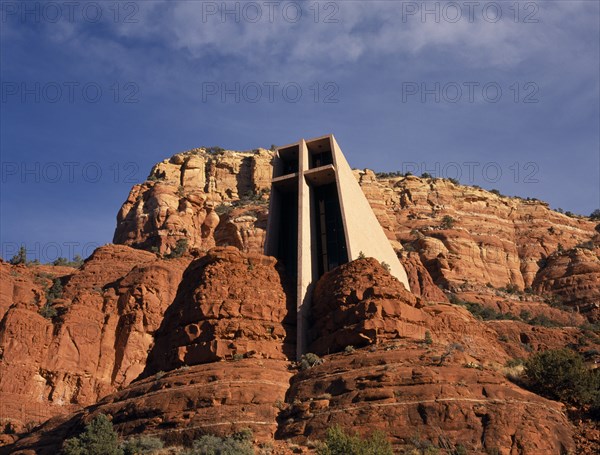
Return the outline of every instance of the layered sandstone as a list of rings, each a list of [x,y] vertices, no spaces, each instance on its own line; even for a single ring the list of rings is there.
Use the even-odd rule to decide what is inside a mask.
[[[537,275],[533,284],[534,291],[541,294],[549,294],[555,296],[560,304],[571,306],[584,313],[589,314],[591,319],[596,321],[600,320],[600,247],[591,241],[584,247],[578,247],[554,253],[548,257]]]
[[[184,275],[174,302],[169,308],[156,335],[156,342],[149,356],[145,374],[153,374],[159,371],[168,371],[183,365],[192,365],[247,356],[284,360],[293,355],[295,349],[294,314],[289,307],[280,272],[275,268],[276,260],[271,257],[250,253],[246,254],[233,247],[221,247],[209,251],[207,255],[191,263]]]
[[[0,422],[21,433],[50,417],[63,413],[4,451],[55,453],[66,436],[71,436],[97,413],[109,413],[121,435],[154,434],[174,443],[183,443],[205,433],[225,435],[244,427],[252,428],[259,442],[291,438],[302,445],[321,436],[335,422],[365,434],[377,428],[386,432],[397,447],[403,447],[417,436],[444,447],[466,446],[470,453],[533,454],[588,450],[593,441],[573,443],[573,431],[562,406],[525,391],[503,378],[508,360],[527,357],[533,352],[568,346],[581,352],[598,350],[597,338],[584,325],[587,319],[597,320],[600,274],[595,222],[554,212],[542,201],[510,198],[443,180],[402,177],[379,179],[370,171],[356,171],[356,176],[408,273],[410,293],[374,259],[360,259],[329,272],[315,285],[309,349],[325,357],[323,364],[301,372],[291,369],[296,339],[292,292],[280,263],[263,255],[272,153],[267,151],[212,153],[203,148],[176,155],[154,167],[147,181],[134,187],[118,215],[115,243],[97,249],[81,269],[45,266],[13,266],[0,261]],[[478,320],[463,306],[448,303],[452,295],[522,320]],[[39,314],[54,278],[62,282],[63,293],[50,304],[58,313],[50,318]],[[186,239],[192,255],[167,260],[180,240]],[[556,322],[556,327],[527,324],[525,320],[541,316]],[[0,441],[13,442],[19,435],[3,434]]]
[[[568,249],[589,241],[597,234],[594,230],[596,223],[583,217],[570,217],[552,210],[543,201],[502,196],[479,188],[456,184],[447,179],[407,177],[379,178],[371,171],[355,171],[356,177],[389,239],[401,251],[400,242],[409,250],[415,250],[435,285],[453,289],[466,282],[497,287],[514,286],[521,290],[531,287],[541,266],[558,249]],[[202,148],[172,156],[154,167],[147,182],[135,186],[119,212],[114,241],[140,248],[154,248],[162,254],[169,253],[180,239],[186,238],[190,247],[205,251],[214,246],[233,245],[245,251],[261,252],[264,244],[267,191],[270,186],[272,151],[209,153]],[[227,215],[231,205],[243,206],[260,200],[259,210],[252,209],[251,215]],[[573,287],[564,289],[573,305],[590,305],[590,293],[578,290],[576,296],[569,294]],[[406,269],[420,267],[414,257],[404,256]],[[424,296],[428,301],[444,301],[440,293],[434,290],[431,295]],[[411,284],[421,285],[418,273],[413,273]],[[451,217],[452,223],[444,223],[444,217]]]
[[[466,367],[461,358],[448,358],[441,365],[438,358],[443,354],[435,344],[432,348],[414,343],[383,347],[375,350],[362,349],[353,353],[327,356],[323,364],[294,376],[287,398],[289,406],[282,416],[278,437],[292,438],[298,442],[323,438],[327,428],[336,424],[367,436],[377,429],[385,432],[397,447],[410,447],[416,441],[429,441],[437,446],[449,449],[448,454],[461,445],[467,449],[467,453],[485,454],[495,450],[502,455],[517,454],[562,454],[574,450],[573,430],[565,415],[563,405],[545,399],[517,387],[499,374],[492,371]]]
[[[155,341],[142,376],[93,405],[68,416],[57,417],[3,450],[7,453],[54,453],[65,438],[72,435],[98,413],[109,414],[122,437],[138,434],[156,435],[173,444],[187,443],[202,434],[226,435],[245,427],[252,429],[258,443],[291,438],[301,445],[324,436],[327,428],[335,423],[366,434],[376,429],[385,431],[397,448],[408,445],[417,437],[447,448],[462,445],[475,454],[498,448],[500,454],[560,453],[574,449],[573,427],[566,419],[563,406],[532,394],[507,381],[503,375],[504,365],[511,358],[529,355],[518,347],[527,344],[530,351],[554,347],[548,340],[574,341],[577,329],[539,328],[512,321],[477,321],[463,306],[427,303],[410,293],[374,259],[364,258],[342,266],[323,276],[313,291],[314,322],[311,349],[324,354],[324,364],[300,372],[291,370],[288,358],[294,352],[293,308],[289,308],[281,273],[274,259],[228,247],[214,249],[189,264],[158,329],[152,333]],[[118,283],[127,291],[119,291],[117,312],[147,304],[139,283],[148,281],[148,273],[159,260],[155,257],[140,270],[132,270]],[[130,251],[128,247],[117,247],[117,251]]]
[[[549,209],[548,204],[541,201],[502,196],[479,188],[456,184],[447,179],[421,178],[413,176],[377,179],[371,170],[354,172],[380,221],[397,240],[410,244],[415,248],[437,284],[448,286],[461,284],[467,279],[482,285],[489,283],[497,288],[512,284],[522,289],[531,286],[539,269],[539,261],[550,255],[561,246],[567,249],[588,241],[595,235],[595,223],[582,217],[570,217]],[[451,225],[443,223],[443,216],[453,217]]]
[[[56,275],[50,266],[13,266],[1,263],[2,273],[12,277],[8,285],[10,301],[0,325],[0,396],[2,400],[2,418],[10,420],[15,428],[20,429],[39,423],[54,415],[71,411],[81,405],[88,405],[128,384],[140,374],[145,366],[148,349],[153,345],[153,333],[158,329],[165,309],[171,304],[188,259],[160,260],[154,254],[122,246],[113,245],[98,248],[79,270],[75,269],[56,268]],[[63,289],[62,294],[52,302],[47,302],[47,291],[54,279],[60,279]],[[47,304],[57,312],[54,317],[43,317],[39,311]]]
[[[112,416],[113,425],[122,437],[144,434],[159,437],[169,444],[185,444],[205,433],[226,436],[246,428],[251,430],[258,443],[263,444],[273,440],[277,427],[277,417],[281,403],[283,403],[291,374],[286,361],[245,359],[237,361],[212,363],[182,368],[166,373],[161,373],[136,382],[120,392],[110,395],[93,406],[69,416],[61,416],[50,420],[38,429],[12,446],[0,449],[0,454],[44,455],[57,454],[64,440],[82,429],[83,425],[101,413]]]
[[[236,202],[252,199],[264,202],[260,195],[270,190],[272,152],[262,149],[252,152],[239,152],[227,151],[212,153],[202,148],[178,154],[154,166],[146,182],[134,186],[118,214],[114,242],[148,250],[152,248],[162,254],[171,252],[179,240],[186,239],[189,247],[205,251],[217,245],[233,244],[227,239],[239,240],[250,249],[256,252],[262,252],[264,240],[264,223],[255,226],[256,219],[232,221],[230,225],[222,225],[221,221],[224,213]],[[249,231],[259,231],[256,237],[247,238]],[[222,226],[225,232],[215,232]]]

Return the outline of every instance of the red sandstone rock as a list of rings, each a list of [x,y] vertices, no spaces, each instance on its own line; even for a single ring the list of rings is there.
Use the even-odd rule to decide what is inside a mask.
[[[10,423],[18,432],[49,417],[73,411],[102,399],[101,404],[65,417],[58,417],[6,450],[55,452],[56,446],[98,412],[110,413],[122,435],[155,432],[172,441],[187,440],[205,432],[224,434],[249,425],[259,440],[270,440],[278,427],[280,437],[293,437],[300,442],[322,436],[326,428],[335,422],[365,432],[378,428],[388,432],[398,447],[419,432],[421,438],[464,444],[473,451],[498,448],[502,454],[543,454],[573,449],[572,429],[559,405],[525,391],[506,381],[501,374],[508,359],[527,356],[532,352],[575,344],[595,348],[578,327],[585,317],[547,306],[540,294],[556,296],[591,319],[597,320],[600,274],[597,248],[572,248],[596,237],[593,222],[552,212],[544,202],[508,198],[441,179],[399,178],[377,180],[371,170],[355,174],[408,272],[412,293],[408,292],[373,259],[355,261],[329,273],[315,288],[311,350],[321,354],[369,345],[350,354],[327,356],[325,364],[296,375],[283,403],[289,374],[286,360],[294,355],[294,317],[275,260],[261,255],[266,227],[266,200],[239,202],[248,191],[259,195],[271,185],[271,152],[214,154],[199,150],[179,154],[155,166],[150,181],[134,187],[119,213],[115,242],[170,253],[179,239],[186,238],[196,257],[216,245],[232,246],[217,249],[189,264],[190,257],[169,260],[119,244],[99,248],[79,271],[68,267],[14,266],[0,261],[0,424]],[[453,290],[460,298],[517,315],[524,311],[556,320],[567,327],[552,328],[533,326],[517,321],[477,321],[465,308],[450,304],[437,285]],[[63,281],[64,295],[53,304],[60,314],[52,322],[38,314],[51,280],[44,272]],[[510,284],[521,290],[532,285],[534,295],[509,295],[487,286],[499,288]],[[576,450],[593,454],[594,436],[585,442],[578,436]],[[17,436],[3,434],[0,443],[11,443]],[[442,226],[443,215],[452,216],[454,224]],[[286,410],[278,421],[275,405]],[[234,357],[250,357],[236,362],[221,362]],[[146,379],[133,381],[145,368]],[[432,344],[424,343],[428,331]]]
[[[275,258],[252,253],[246,254],[233,247],[224,247],[211,250],[203,257],[193,262],[185,273],[176,298],[166,313],[161,326],[156,335],[156,343],[149,356],[145,374],[152,374],[162,370],[168,371],[183,365],[192,365],[233,358],[233,356],[250,356],[286,360],[295,350],[294,330],[288,324],[294,321],[281,282],[281,278],[275,267]]]
[[[45,289],[52,283],[46,274],[27,282],[23,277],[53,271],[53,267],[11,266],[2,263],[2,268],[11,267],[17,274],[17,283],[31,283],[23,288],[32,291],[12,291],[13,302],[0,323],[0,397],[2,401],[2,418],[10,420],[20,429],[58,414],[69,412],[80,406],[94,403],[100,398],[126,385],[138,376],[145,367],[147,352],[153,343],[153,335],[162,320],[162,314],[173,299],[188,259],[159,260],[154,254],[122,246],[112,246],[98,248],[79,270],[70,269],[71,274],[63,277],[63,295],[52,304],[59,314],[53,319],[44,318],[37,312],[46,304]],[[57,268],[57,278],[64,268]]]
[[[324,363],[296,375],[286,398],[290,406],[284,413],[278,434],[279,438],[292,438],[298,442],[323,438],[328,427],[337,424],[365,435],[377,430],[385,431],[397,447],[405,446],[415,439],[428,440],[435,444],[464,445],[470,453],[482,453],[497,448],[501,454],[559,454],[574,450],[573,428],[566,418],[564,406],[521,389],[493,371],[468,368],[451,360],[438,366],[434,349],[413,344],[372,351],[368,348],[351,353],[327,356]]]
[[[545,264],[536,275],[532,288],[538,293],[555,295],[559,302],[576,309],[589,316],[592,321],[600,321],[600,248],[591,243],[590,248],[579,247],[552,254],[547,259]]]
[[[110,415],[116,430],[123,437],[140,434],[157,436],[171,444],[187,443],[204,434],[228,435],[245,428],[251,429],[256,440],[262,443],[272,441],[277,428],[277,417],[288,387],[291,374],[285,361],[271,360],[245,359],[239,361],[221,362],[182,368],[166,373],[161,373],[136,382],[120,392],[108,396],[94,406],[71,415],[54,418],[28,436],[18,441],[15,445],[0,449],[0,454],[25,454],[34,452],[38,455],[56,454],[65,439],[83,428],[83,422],[88,422],[100,413]]]
[[[118,214],[114,242],[147,249],[156,248],[159,253],[170,253],[179,239],[187,239],[189,247],[205,251],[217,245],[235,244],[228,241],[234,239],[253,251],[262,252],[264,239],[264,223],[260,220],[254,225],[257,220],[235,220],[229,217],[224,225],[220,225],[221,217],[218,213],[221,205],[239,201],[249,195],[257,196],[270,189],[272,152],[262,149],[255,152],[236,152],[228,151],[218,154],[211,154],[202,149],[195,149],[174,156],[154,166],[147,182],[134,186]],[[247,239],[249,231],[254,238],[255,231],[263,231],[257,234],[259,246],[256,239]],[[220,228],[226,232],[219,234]],[[221,241],[217,244],[216,237]]]
[[[425,301],[434,303],[447,302],[448,298],[444,293],[433,281],[428,271],[422,263],[419,255],[415,252],[402,252],[400,258],[401,262],[405,268],[408,278],[411,292],[420,297]]]

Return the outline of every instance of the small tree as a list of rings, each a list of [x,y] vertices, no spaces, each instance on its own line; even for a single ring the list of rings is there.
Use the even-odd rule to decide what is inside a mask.
[[[445,215],[442,219],[440,226],[443,229],[452,229],[455,223],[455,219],[449,215]]]
[[[53,264],[51,265],[58,266],[67,266],[69,263],[68,259],[63,257],[59,257],[51,263]]]
[[[172,250],[167,256],[165,257],[170,259],[174,258],[178,258],[182,256],[185,254],[188,248],[188,240],[184,238],[185,239],[181,239],[177,240],[175,247]]]
[[[433,341],[431,333],[428,329],[425,333],[424,340],[425,344],[430,345],[434,342]]]
[[[376,432],[366,439],[361,438],[358,434],[352,435],[346,434],[342,428],[337,425],[328,429],[326,441],[318,448],[317,455],[393,455],[393,451],[391,445],[382,432]]]
[[[79,436],[68,439],[63,443],[62,453],[65,455],[123,455],[123,451],[119,446],[118,435],[114,430],[111,422],[105,414],[98,414],[90,423],[86,425],[85,429]]]
[[[164,448],[164,443],[158,438],[151,436],[139,435],[141,436],[134,437],[127,440],[120,445],[123,450],[125,455],[134,455],[151,454],[160,449]]]
[[[13,265],[24,264],[26,264],[27,260],[27,254],[25,246],[21,246],[18,251],[18,253],[11,258],[9,262]]]
[[[600,220],[600,209],[595,209],[590,215],[590,219],[593,220]]]
[[[254,455],[254,450],[252,442],[253,438],[252,431],[248,429],[244,429],[228,437],[223,438],[212,435],[205,435],[194,441],[191,450],[182,452],[186,455]]]
[[[60,298],[62,297],[63,289],[62,284],[60,278],[55,278],[54,277],[52,286],[46,291],[46,298],[48,302],[48,303],[52,303],[55,299]]]
[[[530,388],[541,395],[568,403],[580,405],[591,403],[598,399],[600,392],[600,376],[588,369],[580,355],[568,349],[557,349],[544,351],[536,354],[529,358],[525,364],[525,374],[529,381]]]

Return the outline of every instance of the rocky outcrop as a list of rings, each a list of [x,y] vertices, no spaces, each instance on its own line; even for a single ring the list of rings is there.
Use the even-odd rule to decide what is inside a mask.
[[[448,301],[446,294],[442,291],[440,287],[434,283],[429,272],[422,262],[418,253],[414,252],[400,251],[400,260],[406,271],[408,278],[411,292],[420,297],[425,302],[439,303]]]
[[[502,196],[445,180],[412,177],[377,178],[371,171],[356,171],[356,176],[408,273],[410,293],[374,259],[364,258],[342,266],[324,275],[314,288],[309,339],[311,351],[324,357],[324,363],[304,371],[295,370],[295,301],[284,271],[274,258],[263,256],[272,153],[264,150],[253,152],[217,152],[199,149],[176,155],[154,167],[147,182],[135,186],[120,211],[114,244],[101,247],[79,268],[0,264],[0,424],[18,434],[0,434],[0,443],[18,443],[1,449],[0,453],[55,453],[60,444],[100,412],[110,415],[120,435],[154,434],[172,443],[185,443],[202,434],[226,434],[249,426],[259,442],[291,439],[307,446],[335,423],[366,434],[377,428],[386,432],[398,449],[419,437],[450,449],[462,444],[471,452],[510,455],[565,453],[593,445],[593,439],[573,445],[573,430],[561,405],[525,391],[505,379],[509,359],[526,358],[533,352],[566,346],[593,354],[598,348],[597,336],[585,319],[597,320],[600,273],[595,222],[554,212],[543,202]],[[461,301],[477,303],[512,320],[478,320]],[[49,302],[49,288],[59,279],[63,290]],[[175,257],[180,239],[188,242],[188,253]],[[30,427],[52,416],[57,416],[29,434]],[[534,324],[534,318],[556,324]]]
[[[276,262],[274,258],[252,253],[245,254],[233,247],[224,247],[211,250],[203,257],[191,263],[184,275],[176,298],[168,310],[156,335],[156,342],[149,356],[145,374],[153,374],[159,371],[169,371],[184,365],[193,365],[247,356],[285,360],[294,355],[295,345],[294,316],[283,288],[281,277],[275,267]]]
[[[489,283],[495,287],[501,287],[512,284],[522,289],[532,285],[539,267],[539,262],[557,250],[559,243],[565,248],[570,248],[580,243],[588,241],[595,235],[595,223],[582,217],[570,217],[549,209],[548,204],[541,201],[502,196],[479,188],[456,184],[447,179],[421,178],[414,176],[376,179],[371,170],[354,171],[381,224],[398,240],[415,248],[436,283],[449,287],[461,284],[466,280],[483,285]],[[450,217],[444,222],[444,216]]]
[[[521,389],[493,371],[466,367],[461,357],[448,358],[441,364],[439,360],[441,353],[436,346],[413,344],[383,346],[377,350],[365,349],[351,353],[326,356],[324,363],[294,376],[287,397],[288,408],[282,413],[278,437],[291,438],[298,442],[323,438],[328,427],[336,424],[366,436],[376,430],[384,431],[391,439],[396,447],[410,447],[416,441],[428,441],[450,451],[462,445],[469,453],[490,453],[494,450],[501,454],[563,454],[574,450],[573,430],[565,415],[563,406]]]
[[[258,442],[265,444],[273,440],[277,426],[277,416],[284,400],[291,374],[286,361],[245,359],[237,361],[214,363],[181,368],[167,373],[161,373],[136,382],[124,390],[108,396],[94,406],[69,416],[56,417],[16,444],[5,448],[0,447],[0,454],[27,454],[48,455],[57,453],[65,439],[80,431],[84,425],[100,413],[110,415],[116,429],[123,438],[141,433],[158,437],[170,444],[188,443],[203,434],[213,434],[227,436],[242,429],[249,428]]]
[[[57,268],[55,276],[50,266],[13,266],[2,264],[2,270],[13,278],[11,302],[0,323],[0,397],[2,401],[2,418],[10,420],[15,428],[20,429],[41,422],[54,415],[69,412],[82,405],[88,405],[128,384],[140,374],[145,366],[147,354],[165,310],[172,301],[188,259],[159,260],[154,254],[126,247],[113,245],[98,248],[80,269],[68,269],[70,275],[64,275],[66,267]],[[63,282],[61,294],[48,303],[47,289],[51,286],[54,278]],[[42,316],[39,311],[47,305],[55,312]],[[30,282],[27,277],[34,277]]]
[[[243,428],[252,428],[258,443],[290,439],[302,445],[323,437],[327,428],[336,423],[365,434],[379,428],[387,433],[396,447],[404,447],[417,437],[447,448],[463,446],[477,454],[496,449],[502,454],[558,453],[574,450],[573,428],[565,417],[563,406],[528,392],[507,381],[503,374],[508,359],[529,355],[518,347],[527,345],[529,351],[554,347],[548,340],[570,343],[576,340],[578,329],[539,328],[512,321],[478,321],[463,307],[446,303],[429,304],[409,292],[375,260],[369,257],[348,263],[324,275],[313,290],[312,350],[324,354],[323,364],[298,372],[288,359],[294,354],[294,308],[290,308],[275,259],[226,247],[214,249],[188,264],[183,258],[180,267],[187,267],[157,330],[161,305],[151,299],[147,284],[160,277],[157,267],[166,262],[140,251],[143,267],[133,269],[111,287],[118,299],[106,298],[105,302],[116,302],[112,310],[134,324],[120,324],[114,346],[136,346],[140,338],[129,328],[147,326],[155,340],[141,378],[128,383],[127,369],[118,367],[121,390],[108,394],[96,404],[52,420],[3,449],[0,453],[55,453],[65,438],[72,435],[99,412],[110,415],[120,436],[141,434],[160,436],[169,443],[187,443],[202,434],[226,435]],[[133,355],[121,355],[134,372],[141,361]],[[135,308],[145,308],[149,320],[137,321]],[[115,247],[114,255],[133,251],[128,247]],[[110,258],[110,248],[99,253]],[[90,276],[89,281],[95,283],[103,280]]]
[[[212,153],[204,149],[195,149],[174,156],[154,166],[146,182],[134,186],[118,214],[114,242],[148,250],[153,249],[162,254],[169,254],[175,247],[178,240],[186,239],[189,247],[205,251],[215,246],[229,244],[226,239],[239,237],[246,248],[262,253],[264,239],[264,226],[261,221],[249,219],[234,221],[229,217],[223,228],[228,233],[216,233],[221,226],[220,222],[224,213],[230,209],[232,203],[252,200],[265,202],[262,196],[270,190],[272,152],[262,149],[252,152],[240,152],[226,151]],[[245,242],[248,232],[258,230],[263,233],[252,237],[251,241]]]
[[[537,274],[533,284],[534,291],[541,294],[549,294],[555,297],[557,302],[569,306],[589,315],[590,319],[594,321],[600,321],[600,247],[589,241],[586,247],[578,247],[552,254],[544,261],[544,265]]]
[[[375,258],[364,258],[338,267],[324,275],[318,282],[314,289],[311,307],[309,342],[309,351],[319,354],[341,351],[347,346],[361,346],[380,343],[388,339],[407,337],[423,339],[425,331],[423,313],[415,307],[420,303],[416,297],[405,289],[404,285],[383,268]]]
[[[597,234],[594,229],[596,223],[583,217],[568,216],[549,209],[548,204],[538,200],[507,197],[478,188],[457,184],[447,179],[410,177],[378,178],[371,170],[355,171],[356,177],[389,239],[401,251],[400,242],[408,252],[414,250],[418,255],[421,264],[408,254],[404,256],[407,270],[412,268],[411,283],[425,300],[434,302],[443,301],[441,294],[430,285],[422,267],[428,271],[433,284],[452,290],[466,282],[482,286],[489,284],[497,288],[511,286],[523,290],[532,286],[541,265],[559,248],[568,249],[589,241]],[[186,239],[190,247],[204,252],[215,246],[233,245],[245,251],[261,253],[264,245],[268,191],[270,187],[272,152],[261,149],[254,152],[210,152],[205,149],[196,149],[173,156],[154,167],[147,182],[135,186],[119,212],[114,241],[139,248],[154,249],[163,255],[171,252],[179,240]],[[574,305],[594,303],[584,298]],[[568,300],[577,300],[575,296],[569,295]]]

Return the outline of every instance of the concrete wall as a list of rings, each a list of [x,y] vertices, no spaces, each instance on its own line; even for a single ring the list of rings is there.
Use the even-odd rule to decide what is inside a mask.
[[[390,273],[403,283],[407,290],[410,290],[407,274],[390,243],[354,175],[333,135],[331,136],[334,165],[336,169],[338,190],[347,243],[349,260],[356,260],[361,252],[366,256],[375,258],[381,262],[387,263],[390,267]]]
[[[309,152],[307,144],[326,138],[330,144],[333,157],[333,164],[349,261],[357,259],[361,252],[368,257],[373,257],[389,265],[391,274],[403,283],[406,289],[410,290],[406,273],[370,206],[352,171],[334,137],[331,135],[306,141],[302,139],[298,144],[298,189],[297,284],[297,357],[306,352],[309,313],[312,291],[318,274],[316,264],[313,259],[316,255],[316,220],[311,186],[307,182],[304,173],[309,170]],[[278,152],[274,160],[274,182],[272,187],[265,253],[269,255],[276,255],[280,227],[281,205],[280,195],[275,187],[277,180],[281,180],[282,162]],[[319,168],[319,173],[326,168]],[[280,149],[290,148],[286,146]]]

